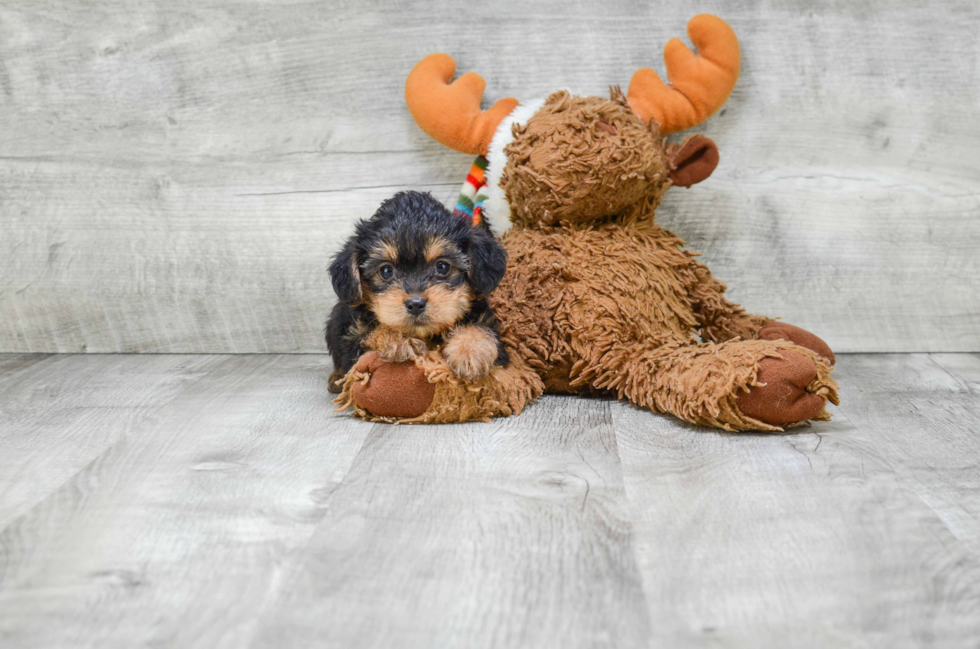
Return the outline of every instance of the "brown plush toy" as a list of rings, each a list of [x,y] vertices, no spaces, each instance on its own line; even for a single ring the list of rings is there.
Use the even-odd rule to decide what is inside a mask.
[[[507,274],[490,299],[515,364],[509,382],[474,386],[448,376],[437,358],[395,367],[368,356],[348,375],[342,399],[362,416],[404,417],[426,422],[457,421],[516,412],[541,389],[526,370],[533,370],[548,392],[587,394],[610,393],[657,412],[669,413],[689,422],[730,430],[778,430],[808,421],[827,419],[826,401],[837,403],[836,385],[830,375],[835,356],[820,338],[799,328],[748,313],[724,297],[725,287],[678,237],[655,224],[655,210],[670,186],[689,187],[709,177],[720,159],[716,145],[700,134],[669,145],[664,136],[699,124],[723,105],[737,81],[740,63],[738,40],[730,27],[716,16],[696,15],[687,29],[698,55],[674,38],[665,46],[667,85],[650,68],[635,72],[625,96],[614,86],[609,99],[555,92],[543,100],[523,104],[510,97],[481,112],[484,79],[470,72],[450,84],[456,65],[446,54],[430,54],[411,71],[406,84],[406,102],[424,132],[453,149],[486,157],[486,180],[471,203],[500,233],[509,257]],[[475,406],[485,391],[488,405],[506,404],[505,408]]]

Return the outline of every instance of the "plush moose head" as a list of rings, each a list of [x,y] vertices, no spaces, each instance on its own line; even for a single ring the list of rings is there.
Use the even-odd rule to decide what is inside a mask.
[[[591,221],[617,215],[628,215],[638,208],[649,215],[669,186],[678,185],[688,187],[708,177],[719,162],[718,148],[710,139],[696,134],[681,144],[668,146],[663,136],[695,126],[717,111],[730,95],[739,75],[740,55],[737,37],[727,23],[712,15],[702,14],[689,20],[687,33],[699,52],[695,54],[676,38],[667,43],[664,53],[668,79],[667,85],[648,67],[634,73],[625,96],[614,86],[608,98],[576,96],[561,90],[543,99],[522,104],[513,98],[502,98],[484,112],[479,109],[485,81],[470,71],[450,84],[456,68],[454,60],[445,54],[432,54],[417,64],[407,79],[405,92],[409,110],[421,128],[434,139],[456,151],[487,156],[487,213],[498,232],[513,224],[526,227]]]

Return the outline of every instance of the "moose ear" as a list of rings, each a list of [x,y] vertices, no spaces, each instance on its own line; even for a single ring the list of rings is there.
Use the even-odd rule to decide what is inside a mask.
[[[335,293],[345,303],[352,306],[358,304],[362,301],[361,279],[358,264],[358,256],[356,248],[356,240],[353,236],[334,257],[329,268],[329,273]]]
[[[710,176],[719,163],[719,154],[717,146],[713,141],[702,135],[693,135],[674,149],[668,151],[672,170],[669,175],[674,186],[689,187],[706,179]]]
[[[507,255],[505,250],[488,229],[481,225],[474,225],[471,229],[468,252],[470,267],[468,276],[471,286],[477,295],[487,294],[494,290],[503,278],[507,264]]]

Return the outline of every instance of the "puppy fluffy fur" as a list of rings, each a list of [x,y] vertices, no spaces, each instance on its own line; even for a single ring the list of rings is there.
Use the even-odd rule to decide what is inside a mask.
[[[497,333],[497,321],[485,296],[499,284],[506,269],[506,253],[485,224],[474,226],[467,220],[455,216],[428,194],[404,191],[385,201],[372,218],[357,223],[356,232],[332,260],[329,273],[339,300],[327,322],[326,341],[336,369],[330,380],[331,390],[337,390],[342,379],[365,351],[377,350],[385,361],[402,362],[425,354],[429,345],[440,346],[448,366],[463,380],[477,380],[489,373],[494,364],[504,366],[510,361]]]

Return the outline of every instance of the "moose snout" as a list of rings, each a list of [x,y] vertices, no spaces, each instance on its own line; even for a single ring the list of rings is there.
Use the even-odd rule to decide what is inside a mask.
[[[413,297],[405,301],[404,305],[409,314],[413,316],[419,316],[425,311],[427,304],[426,298],[418,296],[420,297]]]

